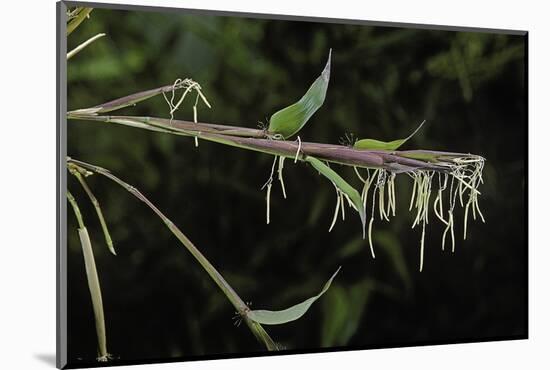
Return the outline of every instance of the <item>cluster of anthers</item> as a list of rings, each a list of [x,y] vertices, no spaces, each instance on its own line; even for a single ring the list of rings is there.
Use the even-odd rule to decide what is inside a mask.
[[[212,107],[204,95],[201,90],[201,85],[189,78],[183,79],[178,78],[174,82],[170,91],[171,95],[169,99],[164,90],[162,93],[165,100],[169,107],[170,121],[170,125],[174,118],[174,114],[179,108],[183,102],[187,95],[191,90],[195,90],[196,94],[196,98],[193,107],[193,115],[194,123],[198,123],[197,110],[197,106],[200,98],[210,109]],[[175,102],[176,95],[175,91],[179,89],[184,89],[184,90],[180,98]],[[194,137],[195,142],[195,146],[198,147],[198,136]]]
[[[282,192],[284,199],[287,199],[283,175],[284,163],[286,158],[282,156],[275,156],[272,166],[270,175],[268,179],[261,188],[262,191],[266,187],[266,223],[269,224],[270,222],[270,205],[271,189],[274,175],[275,171],[275,167],[278,162],[277,177],[280,183]],[[298,147],[294,159],[294,163],[297,163],[301,150],[301,141],[300,136],[297,136]],[[276,136],[270,139],[282,139]],[[338,193],[339,189],[335,186]],[[344,212],[343,207],[342,208],[342,212]]]
[[[468,220],[470,213],[474,220],[479,216],[484,223],[485,219],[479,207],[478,197],[480,193],[478,189],[483,182],[482,175],[485,159],[481,156],[472,156],[455,158],[450,162],[445,162],[446,171],[439,171],[419,169],[407,173],[413,180],[413,188],[408,210],[414,210],[416,215],[411,228],[422,225],[420,248],[420,258],[419,271],[423,270],[425,229],[429,222],[430,204],[432,193],[436,193],[432,206],[434,214],[445,226],[441,243],[443,251],[449,234],[453,253],[455,250],[454,211],[457,200],[464,209],[464,224],[463,239],[466,239]],[[390,216],[395,216],[396,205],[395,188],[395,180],[396,174],[386,169],[366,169],[366,178],[355,168],[356,174],[364,184],[361,196],[365,212],[367,211],[367,201],[370,189],[374,188],[370,199],[370,220],[368,226],[368,239],[372,257],[375,258],[372,236],[372,227],[377,207],[380,219],[389,221]],[[335,221],[338,211],[338,203],[333,222]],[[434,181],[438,189],[433,189]],[[448,196],[443,193],[448,189]],[[443,207],[446,201],[448,207]]]
[[[406,173],[413,181],[413,188],[408,210],[415,212],[415,218],[411,228],[421,225],[422,229],[420,244],[420,257],[419,270],[422,271],[424,262],[424,243],[426,226],[429,222],[429,214],[432,207],[435,215],[445,226],[441,242],[442,250],[445,249],[446,240],[450,237],[452,253],[455,251],[454,211],[457,199],[464,211],[464,227],[463,238],[466,240],[468,220],[470,213],[474,220],[479,216],[484,223],[485,221],[479,206],[478,197],[480,193],[478,189],[483,182],[482,175],[485,160],[482,156],[469,155],[438,163],[443,170],[435,170],[417,169]],[[361,169],[354,167],[357,176],[363,184],[361,195],[364,214],[370,214],[367,230],[368,239],[371,255],[375,258],[372,231],[376,213],[381,220],[389,221],[396,213],[396,206],[395,185],[396,173],[384,168],[368,169]],[[278,163],[277,177],[280,183],[284,198],[286,198],[286,192],[282,174],[284,166],[284,157],[275,156],[271,169],[271,175],[261,189],[266,188],[266,222],[270,224],[270,194],[276,166]],[[336,195],[336,205],[329,232],[334,228],[339,215],[345,221],[345,205],[346,201],[351,208],[356,209],[350,198],[335,185]],[[435,193],[435,200],[431,203],[432,193]],[[365,229],[362,235],[365,239]]]

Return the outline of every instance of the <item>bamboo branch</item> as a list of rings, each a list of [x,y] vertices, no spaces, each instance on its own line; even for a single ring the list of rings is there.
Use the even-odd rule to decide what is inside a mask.
[[[269,335],[261,325],[247,318],[246,314],[250,309],[218,271],[187,237],[182,233],[180,229],[137,189],[114,175],[109,171],[103,168],[77,160],[71,158],[67,158],[68,164],[80,168],[102,175],[115,182],[148,206],[165,224],[168,228],[201,265],[230,301],[257,339],[259,341],[265,345],[268,350],[273,351],[281,348]]]
[[[200,92],[201,88],[197,83],[190,79],[186,79],[182,80],[177,80],[174,84],[162,86],[160,87],[143,91],[119,98],[110,101],[90,108],[80,109],[68,112],[68,116],[78,116],[82,115],[86,116],[91,115],[96,115],[100,113],[105,113],[120,109],[137,104],[137,103],[158,95],[163,94],[185,88],[187,90],[194,89],[206,105],[210,106],[204,95]]]
[[[210,106],[200,91],[200,86],[190,79],[182,80],[178,79],[174,84],[160,87],[136,93],[88,108],[71,111],[67,113],[67,118],[118,124],[159,132],[192,137],[240,148],[304,161],[307,156],[312,156],[325,161],[356,167],[371,168],[382,168],[394,173],[412,172],[422,170],[450,173],[457,161],[463,160],[474,157],[478,160],[483,158],[464,153],[440,152],[427,150],[407,151],[373,150],[358,149],[347,146],[306,142],[301,142],[277,140],[277,136],[267,131],[239,126],[194,122],[154,117],[98,115],[132,105],[149,98],[185,87],[196,86],[197,93],[203,100],[206,105]],[[181,96],[180,101],[185,97]]]
[[[69,167],[69,171],[76,177],[87,194],[95,209],[103,231],[106,243],[109,249],[112,254],[116,255],[113,244],[111,236],[106,223],[99,203],[97,199],[87,184],[84,178],[85,175],[81,174],[80,172]]]
[[[76,13],[75,17],[68,22],[67,27],[67,36],[71,34],[85,19],[89,17],[89,15],[93,9],[94,8],[77,8],[75,12]]]
[[[347,146],[321,143],[276,140],[263,130],[230,125],[225,125],[164,119],[155,117],[125,116],[110,116],[85,114],[74,111],[68,113],[68,119],[93,121],[117,124],[159,132],[192,137],[240,148],[290,158],[297,158],[303,161],[306,156],[313,156],[319,159],[344,165],[367,168],[383,168],[394,173],[411,172],[418,170],[430,170],[440,172],[450,172],[452,166],[457,159],[471,158],[472,154],[426,150],[393,151],[356,149]]]

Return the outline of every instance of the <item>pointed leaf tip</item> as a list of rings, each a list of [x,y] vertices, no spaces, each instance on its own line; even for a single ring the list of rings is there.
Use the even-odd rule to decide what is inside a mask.
[[[331,54],[330,48],[327,62],[321,74],[313,83],[299,101],[273,114],[270,118],[268,132],[280,135],[285,139],[292,136],[301,130],[314,113],[323,105],[330,78]]]
[[[252,310],[247,312],[247,317],[251,320],[260,324],[269,325],[275,325],[282,324],[297,320],[305,314],[314,302],[322,296],[329,288],[333,280],[341,269],[340,265],[337,270],[325,284],[320,293],[302,302],[284,310],[279,311],[261,310]]]
[[[330,79],[331,60],[331,57],[332,49],[329,49],[329,53],[326,65],[325,66],[321,75],[322,75],[323,79],[328,83]]]
[[[373,139],[365,139],[359,140],[353,145],[354,149],[375,150],[396,150],[416,134],[422,127],[427,120],[423,120],[420,124],[409,136],[403,139],[399,139],[388,142],[381,141]]]

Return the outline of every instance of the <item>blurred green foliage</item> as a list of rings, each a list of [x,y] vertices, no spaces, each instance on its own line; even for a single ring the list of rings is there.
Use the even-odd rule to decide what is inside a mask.
[[[413,218],[407,209],[412,186],[407,176],[397,178],[397,215],[390,223],[378,221],[373,225],[377,260],[372,260],[357,217],[350,216],[328,233],[335,200],[332,185],[304,164],[286,164],[285,177],[288,199],[284,201],[277,184],[272,188],[271,225],[265,225],[265,200],[260,188],[269,175],[272,157],[201,141],[196,149],[193,140],[113,125],[75,121],[68,122],[68,155],[108,168],[143,192],[187,234],[245,300],[252,301],[252,308],[281,309],[313,295],[338,265],[343,267],[331,288],[305,316],[292,324],[268,328],[270,334],[288,348],[301,350],[335,346],[372,347],[444,341],[479,340],[526,335],[526,286],[525,173],[526,169],[525,38],[517,35],[413,29],[169,13],[97,9],[68,39],[69,50],[99,31],[108,34],[69,61],[68,69],[68,109],[86,108],[131,93],[172,83],[178,77],[197,80],[214,108],[199,110],[199,121],[254,127],[277,110],[297,100],[323,67],[329,47],[333,49],[331,79],[325,103],[300,133],[302,140],[335,143],[347,133],[384,140],[407,136],[424,118],[428,123],[403,147],[469,152],[487,157],[481,204],[487,223],[472,223],[467,241],[458,241],[455,254],[440,249],[443,226],[432,217],[427,231],[424,272],[417,272],[420,232],[410,228]],[[94,176],[87,181],[102,205],[119,256],[113,257],[106,248],[94,210],[74,178],[67,184],[78,200],[91,235],[103,291],[109,350],[124,361],[210,354],[251,353],[263,350],[244,326],[234,327],[232,307],[206,274],[147,207],[110,181]],[[91,362],[95,357],[95,328],[74,217],[68,217],[69,278],[69,358],[74,362]],[[161,96],[120,111],[124,114],[170,117]],[[192,120],[191,100],[175,117]],[[347,179],[358,186],[351,169],[335,167]]]

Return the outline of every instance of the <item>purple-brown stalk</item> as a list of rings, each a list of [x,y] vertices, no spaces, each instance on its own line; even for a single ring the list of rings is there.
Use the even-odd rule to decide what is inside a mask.
[[[269,196],[276,163],[279,159],[278,177],[285,196],[282,174],[284,158],[290,158],[315,164],[335,186],[338,200],[331,230],[336,220],[340,206],[344,216],[344,200],[359,213],[365,228],[365,218],[367,211],[371,211],[368,233],[372,256],[374,252],[371,235],[376,205],[381,219],[389,220],[390,213],[395,214],[395,175],[401,173],[406,173],[415,180],[409,209],[416,208],[416,216],[413,226],[422,225],[420,271],[423,265],[424,230],[428,220],[430,198],[434,176],[439,182],[436,199],[433,203],[434,213],[446,227],[441,243],[444,249],[446,236],[450,235],[453,252],[455,243],[453,210],[458,200],[464,208],[464,239],[466,234],[469,211],[476,220],[476,215],[483,219],[478,203],[479,187],[482,182],[482,174],[485,158],[474,154],[426,150],[380,150],[358,149],[348,146],[301,141],[299,135],[295,141],[281,140],[280,136],[264,130],[231,125],[201,123],[197,121],[196,106],[200,97],[207,106],[210,106],[197,83],[188,79],[178,80],[173,84],[130,95],[90,108],[68,112],[67,118],[118,124],[165,133],[193,137],[197,146],[199,139],[264,153],[275,156],[271,174],[267,184],[267,220],[269,224]],[[162,93],[170,109],[171,119],[153,117],[101,115],[136,103]],[[360,194],[332,170],[328,170],[322,162],[329,162],[353,167],[363,183],[363,189]],[[173,114],[179,107],[187,93],[193,89],[198,95],[194,107],[194,122],[173,119]],[[443,210],[443,191],[449,188],[449,206]],[[178,101],[174,102],[176,89],[186,89]],[[372,209],[367,210],[367,200],[371,186],[373,190],[369,205]],[[359,171],[365,169],[362,176]],[[170,91],[171,97],[166,96]]]
[[[418,170],[426,170],[440,172],[449,172],[456,159],[471,158],[472,154],[425,150],[390,151],[355,149],[349,146],[310,142],[277,140],[265,130],[255,129],[237,126],[194,122],[153,117],[127,116],[114,116],[81,114],[69,113],[69,118],[127,125],[157,131],[188,136],[193,136],[206,140],[280,156],[302,159],[306,156],[312,156],[325,161],[363,168],[382,168],[394,173],[410,172]]]

